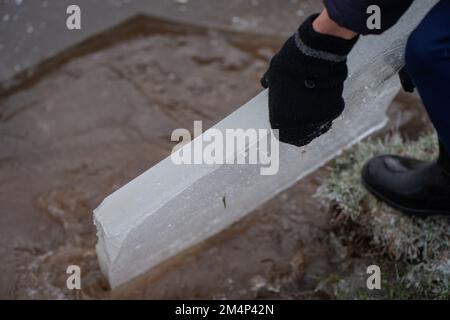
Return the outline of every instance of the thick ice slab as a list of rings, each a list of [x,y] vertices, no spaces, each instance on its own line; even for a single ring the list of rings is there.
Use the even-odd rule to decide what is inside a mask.
[[[399,89],[396,73],[403,64],[403,51],[407,36],[423,15],[435,1],[418,1],[395,28],[378,37],[371,36],[362,38],[349,57],[350,73],[344,95],[348,105],[344,113],[335,123],[332,130],[305,148],[297,148],[284,144],[280,144],[280,168],[278,174],[271,176],[261,175],[259,165],[174,165],[170,156],[106,198],[95,211],[94,218],[98,236],[97,252],[101,267],[111,286],[115,287],[128,281],[183,250],[213,235],[241,218],[263,203],[316,169],[348,147],[385,125],[387,119],[385,113],[387,107]],[[222,130],[229,128],[269,128],[267,109],[267,91],[263,92],[219,123],[214,128]]]

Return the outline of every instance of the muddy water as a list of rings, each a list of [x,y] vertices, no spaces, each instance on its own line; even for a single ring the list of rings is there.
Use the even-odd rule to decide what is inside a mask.
[[[91,212],[103,198],[168,155],[174,144],[170,140],[170,133],[177,128],[192,128],[193,120],[203,120],[206,129],[259,92],[259,78],[274,50],[261,42],[260,46],[233,45],[230,37],[216,31],[181,33],[164,32],[131,37],[115,44],[70,60],[32,83],[1,98],[0,103],[0,230],[0,298],[291,298],[332,297],[326,290],[313,291],[317,282],[332,270],[335,252],[330,251],[327,237],[330,214],[321,208],[313,195],[326,171],[320,171],[275,198],[247,218],[184,254],[171,260],[126,286],[110,291],[99,270],[94,248],[96,239]],[[412,119],[418,119],[416,110],[404,99],[397,103],[404,106],[392,113],[393,126],[403,126]],[[66,290],[66,267],[73,264],[80,265],[82,272],[82,291]]]
[[[1,211],[0,260],[0,296],[11,298],[222,298],[236,298],[284,295],[283,287],[295,288],[288,292],[297,292],[311,257],[324,252],[304,254],[303,248],[306,244],[315,247],[325,220],[310,197],[314,190],[314,183],[296,187],[297,198],[283,194],[249,218],[180,257],[163,265],[137,281],[111,292],[99,270],[94,249],[96,238],[92,220],[92,211],[104,197],[168,155],[173,145],[169,136],[175,128],[192,128],[193,120],[204,120],[204,127],[209,127],[259,92],[259,79],[273,50],[262,45],[251,51],[234,46],[218,32],[175,34],[165,32],[127,39],[110,47],[73,59],[33,83],[1,99],[0,148]],[[66,290],[66,267],[73,264],[80,265],[82,272],[82,290],[77,292]]]

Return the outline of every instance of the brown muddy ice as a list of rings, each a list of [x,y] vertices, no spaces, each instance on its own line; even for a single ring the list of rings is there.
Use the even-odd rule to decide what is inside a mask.
[[[0,215],[0,298],[237,298],[331,298],[332,294],[326,290],[316,290],[316,285],[332,271],[338,258],[329,243],[328,231],[331,214],[321,207],[313,196],[326,171],[321,170],[274,198],[248,217],[182,255],[174,258],[132,282],[113,291],[109,290],[99,268],[94,247],[96,242],[92,211],[104,197],[169,155],[175,143],[170,141],[172,130],[179,128],[192,129],[194,120],[202,120],[206,129],[233,111],[260,91],[259,78],[265,70],[268,60],[282,40],[170,24],[154,29],[151,20],[146,27],[135,21],[127,25],[122,36],[111,42],[107,35],[100,36],[64,53],[64,57],[44,65],[36,75],[0,96],[0,201],[2,211]],[[70,265],[80,265],[82,274],[82,291],[71,291],[66,288],[66,268]],[[394,114],[395,125],[417,118],[415,111]]]
[[[280,39],[247,39],[242,35],[213,30],[188,29],[170,25],[167,29],[127,32],[123,39],[92,48],[85,44],[66,54],[68,58],[46,66],[33,78],[4,94],[0,101],[0,168],[2,212],[0,216],[0,298],[224,298],[297,297],[309,295],[315,273],[320,274],[327,265],[323,241],[327,218],[311,196],[318,184],[317,178],[311,178],[274,199],[249,217],[183,255],[175,258],[133,282],[111,292],[99,270],[94,247],[97,240],[91,212],[103,198],[168,155],[175,143],[170,141],[171,132],[179,127],[192,130],[193,120],[202,120],[208,128],[261,91],[259,79]],[[82,274],[82,291],[71,291],[66,288],[66,268],[70,265],[80,265]],[[90,43],[103,42],[101,37]]]

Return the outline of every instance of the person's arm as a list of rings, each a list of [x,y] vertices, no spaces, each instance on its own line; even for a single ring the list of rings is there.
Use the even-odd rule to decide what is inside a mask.
[[[269,69],[264,75],[261,82],[264,87],[269,89],[269,118],[272,129],[278,129],[278,137],[280,141],[297,146],[304,146],[330,129],[333,121],[342,113],[345,104],[342,98],[343,84],[347,76],[347,56],[357,41],[358,37],[356,33],[338,25],[332,21],[325,10],[320,14],[316,14],[311,16],[303,22],[294,35],[287,40],[279,52],[272,58]]]
[[[302,146],[307,144],[330,129],[334,120],[343,112],[345,105],[342,95],[345,81],[348,75],[347,62],[347,56],[357,41],[359,34],[379,34],[397,22],[400,17],[411,4],[413,0],[324,0],[326,9],[319,14],[313,15],[304,21],[293,36],[288,39],[278,53],[272,58],[269,68],[261,80],[262,86],[269,89],[269,118],[272,129],[278,129],[280,141],[298,146]],[[370,30],[367,25],[367,20],[370,16],[367,9],[372,5],[378,5],[381,10],[381,29]]]
[[[327,9],[324,9],[320,15],[314,20],[313,25],[314,30],[319,33],[328,35],[338,37],[349,40],[357,36],[357,33],[349,29],[340,26],[330,18],[329,14]]]
[[[394,25],[412,4],[414,0],[324,0],[324,4],[327,10],[327,12],[332,21],[341,26],[362,35],[373,34],[380,34],[382,33]],[[367,11],[368,7],[376,4],[380,9],[381,17],[381,29],[371,29],[367,28],[367,20],[370,15]]]

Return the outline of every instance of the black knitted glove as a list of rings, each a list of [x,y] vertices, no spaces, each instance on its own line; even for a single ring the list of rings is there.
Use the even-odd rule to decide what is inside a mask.
[[[399,78],[404,91],[407,92],[414,92],[415,86],[408,72],[407,71],[405,65],[399,72]]]
[[[344,108],[344,101],[342,97],[343,84],[348,74],[346,58],[356,42],[358,37],[348,40],[318,33],[313,30],[312,23],[318,15],[317,14],[310,17],[301,25],[296,33],[286,41],[281,50],[273,57],[268,70],[261,80],[263,87],[269,89],[269,108],[270,122],[273,129],[279,129],[279,140],[291,144],[298,146],[309,144],[312,140],[331,129],[332,121],[340,115]]]

